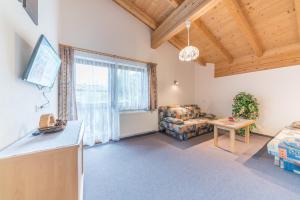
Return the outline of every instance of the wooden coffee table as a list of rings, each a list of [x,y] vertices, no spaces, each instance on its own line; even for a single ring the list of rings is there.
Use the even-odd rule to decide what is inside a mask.
[[[232,122],[227,119],[229,118],[227,118],[223,119],[213,120],[209,122],[210,124],[214,125],[214,145],[217,146],[218,146],[218,131],[219,129],[229,131],[230,135],[230,150],[231,152],[235,152],[235,138],[236,130],[243,128],[245,129],[245,143],[248,144],[249,144],[250,140],[250,125],[254,124],[255,122],[254,120],[238,119],[236,121]]]

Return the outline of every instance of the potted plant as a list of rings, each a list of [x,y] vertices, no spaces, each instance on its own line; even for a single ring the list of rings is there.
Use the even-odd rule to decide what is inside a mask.
[[[248,119],[256,120],[259,116],[259,103],[258,103],[256,98],[252,95],[244,92],[241,92],[235,96],[233,100],[234,101],[232,107],[232,113],[233,117]],[[250,126],[250,131],[251,131],[257,126],[254,124]],[[241,129],[239,133],[242,135],[244,135],[245,129]]]

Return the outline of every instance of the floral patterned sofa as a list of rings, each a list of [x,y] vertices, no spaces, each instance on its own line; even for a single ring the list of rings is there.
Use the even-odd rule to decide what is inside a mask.
[[[162,132],[172,136],[182,141],[205,133],[213,131],[213,127],[206,122],[215,118],[215,116],[211,114],[202,113],[200,107],[196,105],[181,105],[179,106],[163,106],[159,107],[159,126],[160,132]]]

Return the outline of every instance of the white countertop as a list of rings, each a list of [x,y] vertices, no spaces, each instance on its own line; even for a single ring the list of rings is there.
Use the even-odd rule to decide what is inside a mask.
[[[35,152],[39,152],[44,151],[66,147],[77,145],[79,145],[81,139],[83,134],[83,122],[79,121],[69,121],[66,128],[63,131],[51,134],[43,134],[36,136],[32,136],[32,134],[28,134],[28,135],[20,139],[3,149],[0,153],[0,159],[28,154]]]

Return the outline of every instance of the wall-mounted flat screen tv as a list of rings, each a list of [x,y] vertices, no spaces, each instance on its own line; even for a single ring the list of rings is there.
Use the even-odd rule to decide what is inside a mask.
[[[56,52],[50,44],[44,35],[41,35],[34,49],[31,57],[28,64],[26,71],[24,72],[23,79],[28,82],[35,84],[41,87],[46,87],[51,88],[53,85],[55,81],[61,64],[61,60]]]

